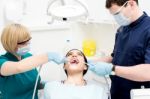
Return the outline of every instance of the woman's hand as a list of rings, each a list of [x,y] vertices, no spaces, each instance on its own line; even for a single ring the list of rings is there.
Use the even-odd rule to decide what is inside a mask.
[[[65,63],[66,58],[64,56],[59,54],[55,52],[48,52],[48,60],[51,61],[56,62],[54,63],[60,64]]]

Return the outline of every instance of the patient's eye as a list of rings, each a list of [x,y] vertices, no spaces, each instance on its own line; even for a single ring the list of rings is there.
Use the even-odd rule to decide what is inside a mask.
[[[80,52],[69,52],[66,56],[66,57],[73,56],[82,56],[84,55]]]
[[[70,52],[66,55],[67,57],[72,55],[72,52]]]
[[[80,52],[76,53],[80,56],[82,56],[84,55]]]

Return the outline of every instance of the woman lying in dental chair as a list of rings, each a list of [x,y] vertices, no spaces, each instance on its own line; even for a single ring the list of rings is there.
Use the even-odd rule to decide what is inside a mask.
[[[87,60],[85,56],[81,51],[76,49],[71,49],[66,55],[67,61],[64,65],[64,69],[67,76],[67,78],[66,80],[58,81],[49,82],[45,85],[44,92],[44,99],[103,99],[105,98],[101,98],[107,93],[104,92],[104,88],[97,85],[93,83],[91,83],[83,78],[83,77],[86,73],[88,69]]]

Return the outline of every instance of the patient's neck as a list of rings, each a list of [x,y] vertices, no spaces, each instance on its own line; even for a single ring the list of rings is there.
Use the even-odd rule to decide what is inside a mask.
[[[81,86],[86,85],[86,82],[83,77],[83,74],[79,73],[80,74],[74,74],[68,75],[67,80],[66,78],[65,84],[71,84]]]

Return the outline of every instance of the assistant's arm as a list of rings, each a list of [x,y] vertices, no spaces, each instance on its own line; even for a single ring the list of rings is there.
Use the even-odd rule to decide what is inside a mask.
[[[1,67],[0,70],[1,75],[6,76],[7,76],[20,73],[28,71],[33,69],[39,66],[40,65],[41,65],[48,62],[49,61],[53,61],[58,64],[63,63],[64,61],[64,57],[59,55],[59,54],[52,52],[50,52],[50,53],[38,55],[36,55],[29,57],[17,62],[9,61],[4,62]]]

